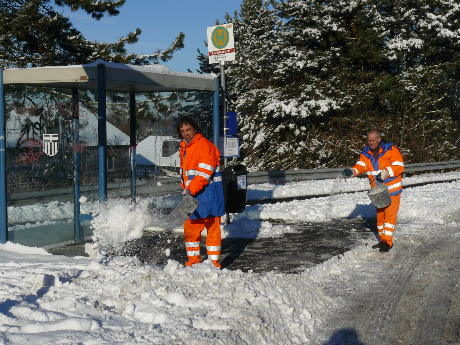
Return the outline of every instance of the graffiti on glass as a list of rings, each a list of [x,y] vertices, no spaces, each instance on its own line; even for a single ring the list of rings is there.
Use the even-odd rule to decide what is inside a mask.
[[[28,151],[19,153],[16,158],[16,164],[33,164],[40,160],[41,157],[46,154],[41,150],[42,146],[41,142],[35,139],[26,139],[21,143],[21,147],[26,149]]]

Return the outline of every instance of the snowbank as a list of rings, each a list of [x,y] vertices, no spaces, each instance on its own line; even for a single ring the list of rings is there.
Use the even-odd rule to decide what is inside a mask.
[[[348,292],[353,291],[374,281],[377,270],[371,263],[379,262],[378,268],[387,264],[398,247],[405,250],[434,235],[458,241],[459,201],[460,181],[405,189],[403,196],[397,238],[397,248],[384,258],[365,243],[348,252],[298,274],[284,274],[271,272],[257,273],[214,269],[207,261],[188,269],[173,260],[165,266],[143,265],[135,258],[118,257],[100,260],[47,255],[42,249],[25,247],[8,243],[0,246],[0,333],[0,344],[187,344],[322,344],[330,335],[324,331],[328,318],[343,306]],[[359,192],[299,201],[249,207],[245,213],[238,215],[225,231],[238,235],[238,228],[259,229],[258,236],[278,235],[293,230],[287,225],[270,225],[267,219],[279,219],[290,222],[325,221],[333,217],[365,217],[372,216],[366,194]],[[115,201],[99,211],[93,224],[102,237],[116,242],[139,236],[141,225],[155,219],[149,218],[144,214],[150,212],[146,202],[134,210],[127,204]]]

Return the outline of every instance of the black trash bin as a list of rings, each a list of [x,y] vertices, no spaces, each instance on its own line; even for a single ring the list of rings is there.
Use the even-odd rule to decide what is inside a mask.
[[[240,165],[226,167],[223,171],[223,184],[225,203],[225,207],[226,213],[240,213],[244,211],[246,205],[247,197],[247,170],[245,166],[240,164]]]

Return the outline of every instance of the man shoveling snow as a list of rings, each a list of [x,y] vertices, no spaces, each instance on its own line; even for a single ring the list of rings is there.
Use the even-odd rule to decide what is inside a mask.
[[[190,118],[184,117],[179,122],[177,127],[178,133],[182,140],[180,147],[181,186],[184,194],[189,194],[198,200],[198,206],[184,224],[184,239],[188,260],[184,265],[191,266],[201,262],[200,247],[201,233],[206,226],[207,232],[206,245],[208,258],[216,268],[221,268],[219,261],[221,250],[221,241],[220,218],[225,212],[223,191],[222,174],[220,170],[220,153],[216,146],[199,133],[199,129],[196,123]]]

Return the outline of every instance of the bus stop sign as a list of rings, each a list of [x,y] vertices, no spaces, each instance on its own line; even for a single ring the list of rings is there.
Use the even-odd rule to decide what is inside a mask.
[[[210,27],[207,28],[208,48],[208,55],[210,64],[218,63],[226,61],[233,61],[235,58],[234,37],[233,32],[233,23],[229,23]]]

